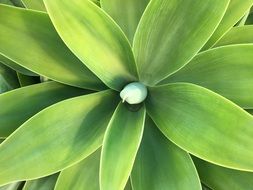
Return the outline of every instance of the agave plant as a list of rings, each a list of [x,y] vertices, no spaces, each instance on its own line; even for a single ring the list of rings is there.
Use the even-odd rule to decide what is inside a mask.
[[[38,75],[48,78],[53,81],[20,88],[0,95],[0,137],[6,138],[0,146],[0,185],[27,180],[24,190],[32,189],[32,185],[44,185],[50,190],[57,180],[54,190],[66,189],[117,190],[129,189],[140,190],[150,190],[173,189],[177,190],[201,189],[200,177],[202,182],[214,189],[230,188],[218,184],[234,179],[240,179],[232,188],[250,189],[253,183],[248,180],[253,178],[253,147],[253,117],[243,109],[253,109],[253,51],[251,26],[243,26],[230,30],[245,14],[253,4],[253,0],[186,0],[150,0],[135,1],[101,0],[100,4],[85,0],[44,0],[44,4],[34,5],[39,11],[22,9],[0,4],[0,61],[19,72],[31,76]],[[238,34],[243,38],[236,38]]]

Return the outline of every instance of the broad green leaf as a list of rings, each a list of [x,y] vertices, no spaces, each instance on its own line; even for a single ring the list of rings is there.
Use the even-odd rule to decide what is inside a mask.
[[[26,182],[24,188],[21,190],[54,190],[54,188],[56,181],[58,177],[58,174],[53,174],[53,175],[37,179],[31,180]]]
[[[0,53],[0,62],[13,69],[14,70],[26,75],[31,76],[36,76],[38,75],[30,71],[19,65],[13,61],[7,58]]]
[[[126,185],[133,166],[134,162],[141,140],[143,132],[144,127],[145,115],[145,109],[144,105],[137,111],[130,111],[126,104],[120,103],[113,115],[105,134],[105,137],[103,143],[101,156],[100,175],[100,190],[123,190]]]
[[[195,56],[211,35],[222,18],[228,4],[229,0],[187,0],[189,1],[181,0],[152,0],[146,10],[137,29],[133,45],[133,49],[138,67],[140,80],[145,84],[149,85],[153,85],[179,69]]]
[[[97,151],[89,156],[82,161],[62,171],[60,174],[56,184],[55,190],[72,190],[70,189],[77,190],[86,190],[84,189],[91,190],[99,190],[99,170],[100,152],[98,149]]]
[[[47,14],[45,13],[0,5],[0,51],[5,57],[10,59],[24,67],[34,72],[60,82],[74,86],[92,89],[101,89],[102,85],[98,78],[89,71],[69,50],[64,44],[56,32]]]
[[[0,63],[0,94],[13,89],[20,87],[16,72],[4,65]]]
[[[177,82],[188,82],[196,84],[207,88],[231,100],[239,105],[244,108],[253,108],[253,100],[252,96],[253,92],[253,44],[249,45],[238,45],[222,47],[214,49],[209,50],[199,54],[187,65],[182,69],[162,82],[163,84]]]
[[[234,27],[221,38],[215,45],[215,47],[227,45],[236,44],[242,44],[253,43],[253,27],[252,25],[248,25],[246,26]]]
[[[46,9],[44,5],[43,0],[22,0],[22,1],[26,8],[31,9],[42,11],[46,11]]]
[[[21,188],[19,188],[21,184],[21,182],[13,182],[15,183],[8,184],[0,187],[0,190],[18,190]]]
[[[137,26],[144,11],[150,0],[124,0],[126,1],[118,0],[101,0],[101,6],[118,24],[122,29],[128,38],[131,43],[132,43],[133,39]]]
[[[194,158],[194,162],[196,166],[202,182],[206,184],[210,187],[215,190],[227,190],[225,189],[232,190],[252,190],[253,184],[253,173],[249,172],[246,172],[235,170],[230,169],[218,166],[204,161],[197,158]]]
[[[212,36],[202,49],[204,50],[211,48],[226,32],[227,32],[238,22],[253,4],[253,0],[230,0],[230,2],[227,10],[223,18],[218,27]]]
[[[17,89],[0,95],[0,103],[1,107],[0,112],[0,137],[7,137],[23,123],[38,112],[47,107],[55,103],[71,97],[83,95],[92,92],[86,90],[67,86],[54,82],[46,82],[48,83],[43,83]]]
[[[211,91],[196,85],[184,83],[176,83],[157,87],[149,88],[149,96],[146,104],[148,113],[156,124],[167,138],[183,149],[198,157],[216,164],[232,168],[249,171],[253,171],[253,145],[253,127],[253,117],[242,109],[226,99]]]
[[[200,181],[197,172],[191,159],[189,154],[176,146],[165,138],[153,123],[150,119],[147,119],[145,125],[144,136],[139,150],[137,155],[131,176],[132,185],[134,190],[142,190],[146,189],[159,190],[164,190],[168,189],[177,190],[189,190],[189,187],[194,190],[200,190],[201,188]]]
[[[71,0],[73,1],[65,0],[44,0],[47,9],[56,29],[64,41],[77,57],[109,87],[116,90],[121,90],[126,83],[137,80],[137,73],[133,54],[129,43],[123,33],[108,15],[103,12],[100,8],[90,1],[84,0]]]
[[[40,83],[40,78],[38,77],[24,75],[20,73],[17,72],[18,80],[20,84],[21,88],[22,87],[38,83]]]
[[[24,180],[37,178],[49,175],[64,169],[80,161],[91,154],[101,146],[104,134],[106,128],[118,101],[117,94],[110,90],[82,96],[66,100],[53,105],[45,109],[34,116],[26,122],[0,145],[0,184],[2,185],[12,181]]]

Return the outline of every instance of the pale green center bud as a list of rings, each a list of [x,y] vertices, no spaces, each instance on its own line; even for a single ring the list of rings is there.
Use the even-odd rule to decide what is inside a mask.
[[[142,102],[146,99],[147,95],[147,87],[142,84],[138,82],[134,82],[125,86],[123,90],[120,92],[120,96],[122,99],[124,103],[125,101],[130,104],[138,104]]]

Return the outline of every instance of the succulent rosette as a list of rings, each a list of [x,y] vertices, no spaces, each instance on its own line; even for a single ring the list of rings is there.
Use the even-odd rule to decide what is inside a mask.
[[[0,185],[26,180],[33,180],[39,178],[56,181],[55,190],[69,189],[114,190],[132,189],[137,190],[162,190],[168,189],[179,190],[201,190],[201,182],[214,189],[222,189],[222,182],[229,190],[229,180],[241,179],[234,187],[249,189],[253,184],[245,181],[253,178],[253,118],[246,110],[253,109],[253,51],[252,26],[243,26],[232,28],[245,14],[253,4],[253,0],[186,0],[138,0],[101,0],[100,3],[86,0],[44,0],[44,4],[40,1],[23,1],[29,9],[0,5],[0,61],[19,72],[30,76],[39,75],[47,78],[52,81],[20,88],[0,95],[0,138],[5,139],[0,146]],[[41,178],[59,172],[51,177]],[[34,6],[39,10],[32,10]]]

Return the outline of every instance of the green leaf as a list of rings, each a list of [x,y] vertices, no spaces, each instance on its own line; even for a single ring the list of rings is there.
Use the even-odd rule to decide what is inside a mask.
[[[44,1],[50,16],[58,32],[64,41],[77,57],[105,83],[109,87],[116,90],[121,90],[126,83],[137,80],[137,73],[133,54],[129,43],[123,33],[110,17],[103,12],[100,8],[90,1],[82,0],[71,0],[73,1],[65,0],[46,0]]]
[[[2,186],[1,185],[0,190],[18,190],[22,188],[18,188],[21,186],[21,182],[13,182],[15,183],[8,184],[4,186]]]
[[[62,171],[60,174],[56,184],[55,190],[62,190],[64,189],[69,190],[73,189],[74,190],[82,190],[86,189],[91,190],[99,190],[99,168],[100,154],[100,150],[97,150],[97,151],[86,158],[82,161]]]
[[[133,166],[134,162],[141,140],[143,132],[144,127],[145,115],[145,109],[144,105],[137,111],[132,111],[124,104],[120,103],[113,115],[105,134],[102,150],[101,156],[100,175],[100,189],[103,190],[123,190],[126,185]]]
[[[211,48],[226,32],[227,32],[243,17],[248,10],[253,4],[253,0],[230,0],[230,2],[227,10],[226,13],[223,18],[218,27],[212,36],[202,49],[204,50]]]
[[[252,96],[253,92],[253,53],[253,44],[249,45],[241,45],[227,46],[209,50],[199,54],[189,63],[182,69],[178,72],[173,75],[162,82],[164,84],[176,82],[188,82],[200,85],[218,93],[227,98],[231,100],[239,105],[244,108],[253,108],[253,100]]]
[[[196,170],[192,161],[189,154],[177,147],[172,143],[165,138],[150,119],[147,119],[145,125],[144,136],[139,150],[137,155],[131,176],[132,185],[134,190],[142,190],[146,189],[159,190],[171,189],[176,190],[189,190],[189,188],[196,190],[201,189],[200,181]]]
[[[0,63],[0,94],[16,88],[20,87],[16,72],[4,65]]]
[[[30,71],[19,65],[13,61],[7,58],[0,53],[0,62],[5,65],[13,69],[14,70],[26,75],[31,76],[36,76],[38,75]]]
[[[187,63],[202,47],[211,35],[222,18],[229,1],[227,0],[187,0],[189,1],[181,0],[153,0],[146,9],[136,32],[133,47],[138,67],[140,80],[145,84],[149,85],[153,85],[179,69]]]
[[[133,39],[137,26],[144,11],[150,0],[124,0],[126,1],[118,0],[101,0],[101,6],[118,24],[124,32],[128,38],[131,43],[132,43]]]
[[[95,151],[101,146],[105,130],[116,106],[118,102],[118,95],[114,92],[110,90],[78,97],[66,100],[53,105],[45,109],[34,116],[26,122],[0,145],[0,184],[5,184],[12,181],[24,180],[37,178],[49,175],[64,169],[80,161]]]
[[[248,25],[246,26],[234,27],[221,38],[215,45],[215,47],[227,45],[236,44],[242,44],[253,43],[253,25]]]
[[[38,83],[40,83],[40,78],[38,77],[24,75],[20,73],[17,72],[18,79],[21,87],[22,87]]]
[[[25,7],[22,1],[23,0],[11,0],[11,2],[12,2],[14,6],[19,7],[25,8],[23,7]]]
[[[31,9],[42,11],[46,11],[45,4],[44,6],[43,0],[22,0],[22,1],[26,8]]]
[[[132,188],[130,179],[129,179],[124,189],[125,190],[132,190]]]
[[[242,109],[226,99],[211,91],[196,85],[184,83],[176,83],[157,87],[149,88],[149,96],[147,100],[147,110],[153,120],[167,138],[183,149],[198,157],[211,162],[228,167],[242,170],[253,171],[253,145],[253,127],[253,117]]]
[[[47,14],[45,13],[0,5],[0,52],[6,57],[26,68],[41,75],[60,82],[78,87],[98,90],[104,87],[97,77],[90,72],[68,49],[57,34]]]
[[[16,90],[11,91],[0,95],[0,103],[1,107],[0,112],[0,137],[7,137],[23,123],[35,114],[45,108],[55,103],[65,99],[89,93],[90,91],[85,90],[67,86],[54,82],[46,82],[48,83],[43,83],[21,88]]]
[[[58,177],[58,174],[53,174],[53,175],[37,179],[28,181],[26,182],[24,188],[21,190],[54,190],[54,188],[56,181]]]
[[[194,158],[194,162],[197,168],[202,182],[206,184],[210,187],[215,190],[224,189],[224,190],[228,189],[232,190],[252,190],[253,184],[253,173],[234,170],[218,166],[204,161],[197,158]]]
[[[245,110],[248,112],[253,115],[253,109],[251,110]]]

